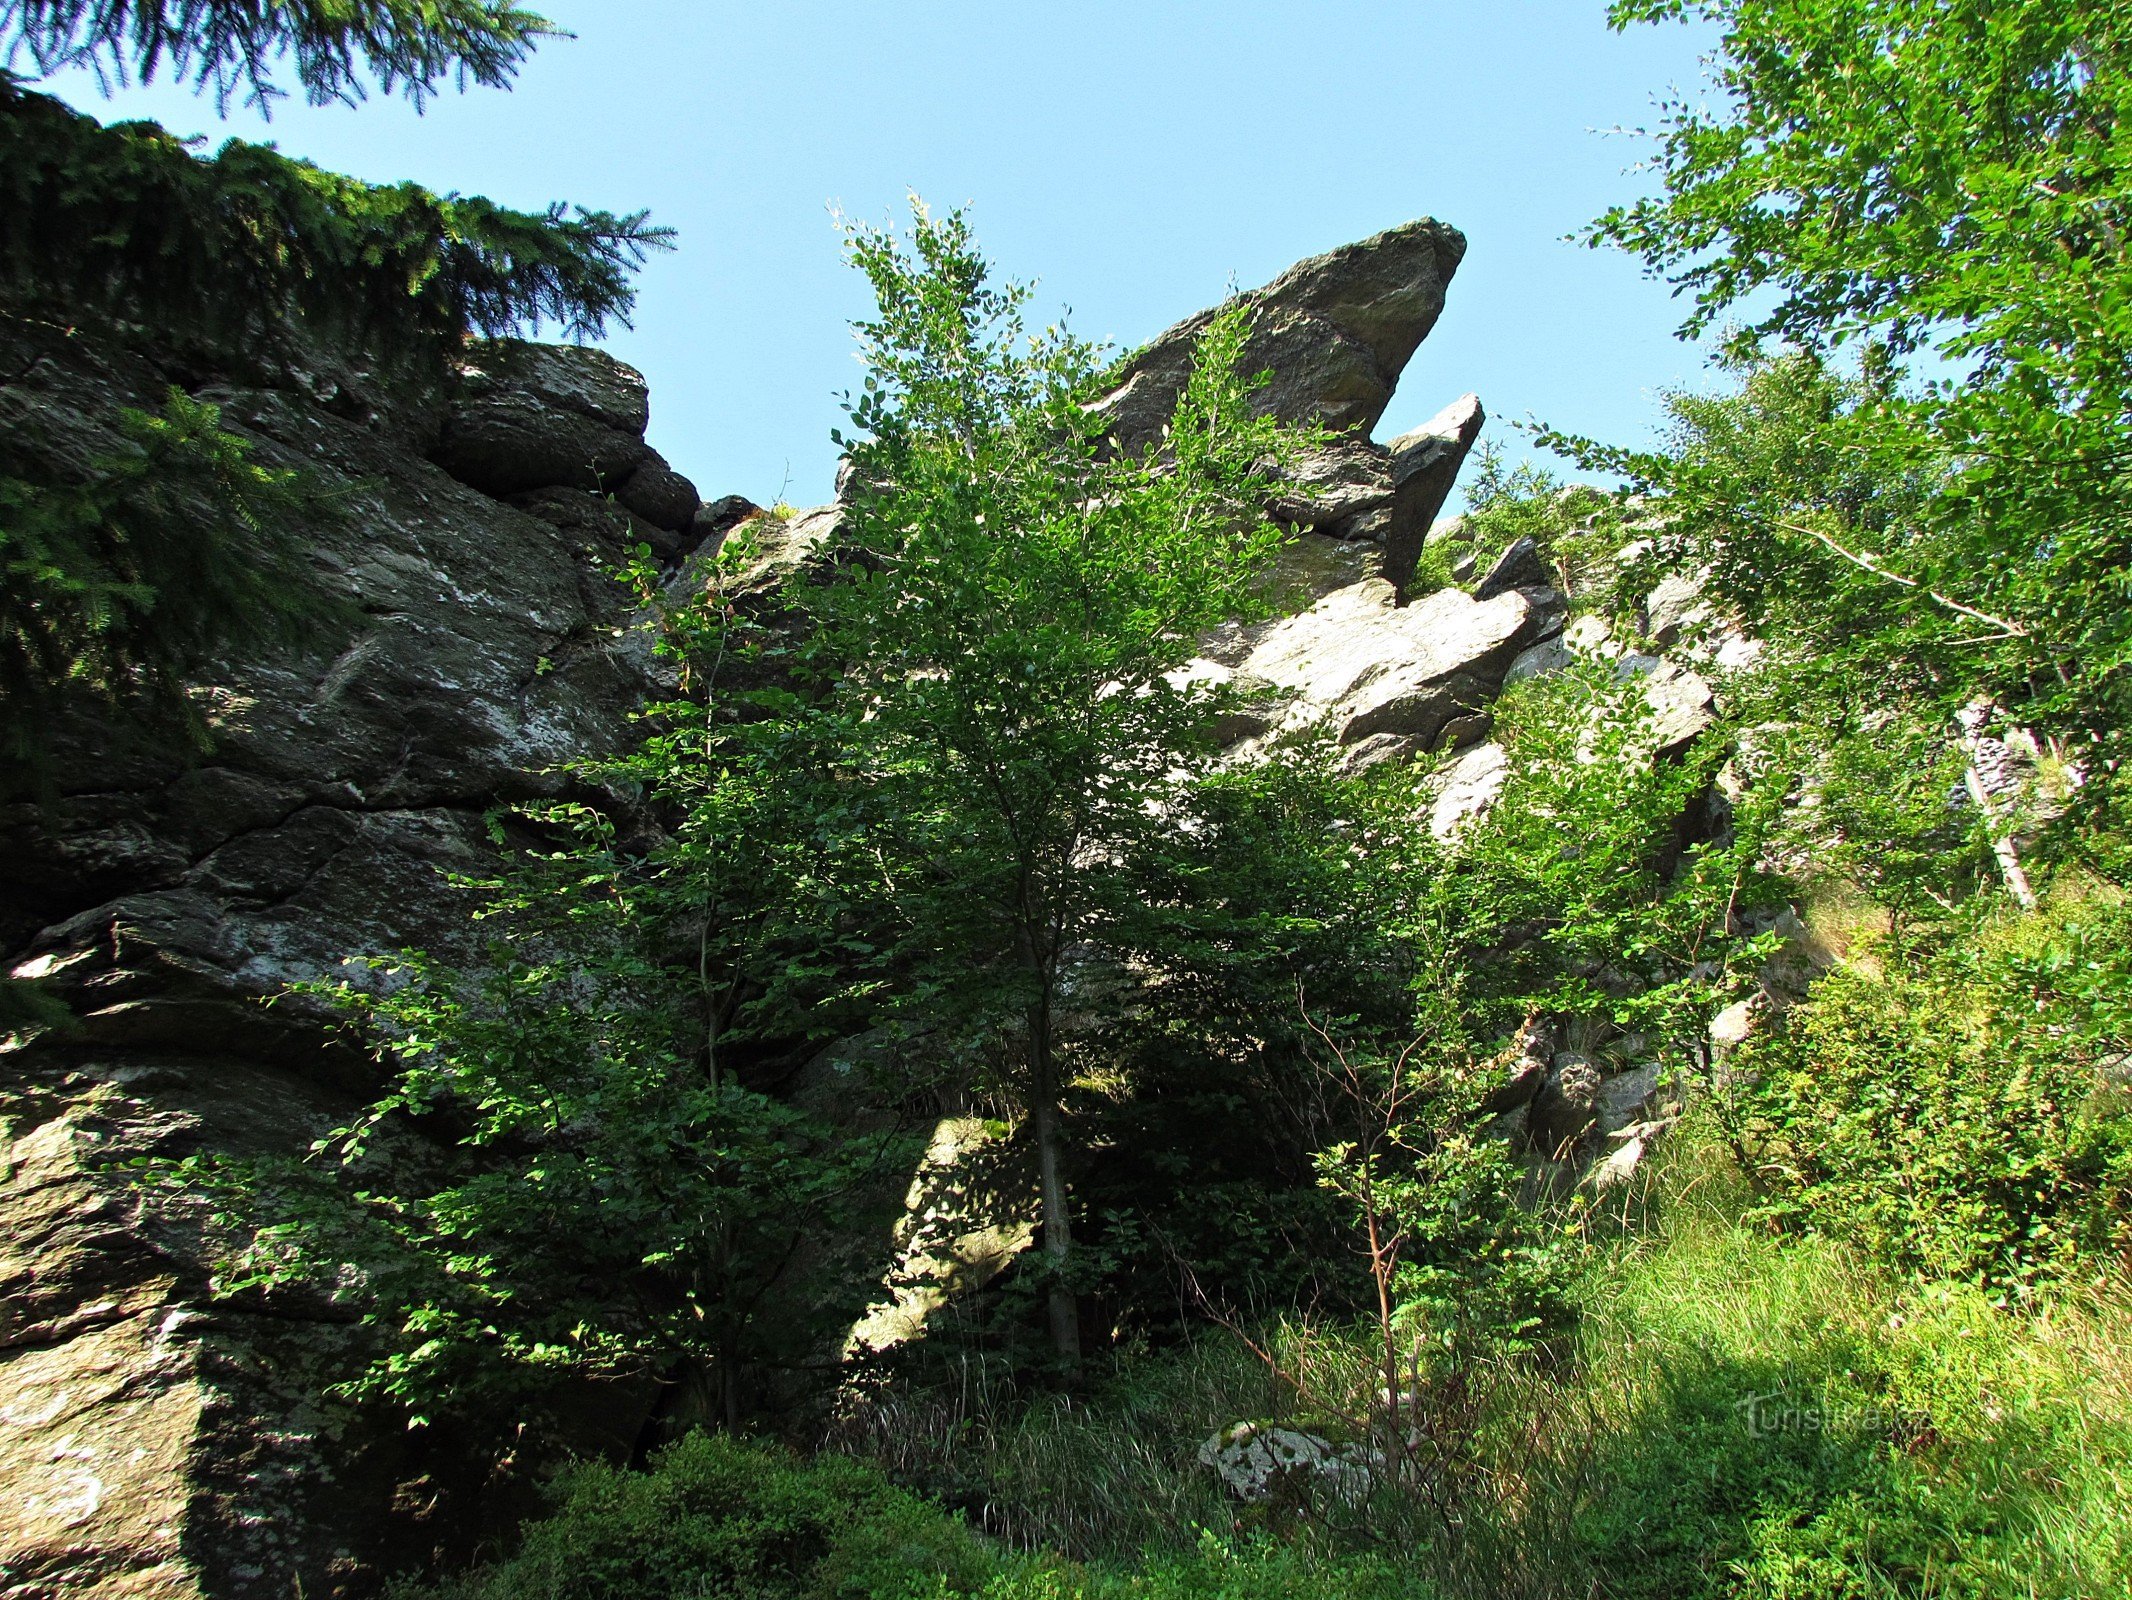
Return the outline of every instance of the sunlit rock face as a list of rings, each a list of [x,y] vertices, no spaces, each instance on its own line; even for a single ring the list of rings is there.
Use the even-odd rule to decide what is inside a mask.
[[[1466,240],[1455,228],[1423,218],[1300,262],[1266,286],[1183,320],[1134,353],[1120,370],[1120,387],[1101,404],[1121,444],[1140,450],[1159,437],[1189,376],[1195,340],[1217,314],[1239,304],[1251,315],[1251,329],[1240,364],[1246,373],[1269,371],[1272,378],[1254,399],[1261,412],[1293,421],[1316,420],[1337,431],[1365,437],[1382,417],[1405,366],[1442,313],[1447,288],[1466,250]]]
[[[1409,360],[1435,324],[1466,246],[1462,233],[1424,218],[1300,262],[1270,284],[1179,322],[1130,356],[1121,367],[1119,387],[1097,404],[1121,447],[1137,452],[1156,446],[1190,373],[1195,340],[1219,311],[1241,306],[1252,321],[1240,368],[1270,376],[1251,402],[1263,413],[1296,424],[1320,424],[1337,436],[1302,462],[1271,514],[1300,530],[1367,544],[1379,552],[1373,570],[1402,589],[1410,580],[1421,545],[1485,419],[1477,397],[1463,396],[1422,427],[1383,446],[1370,440]]]
[[[1373,577],[1332,591],[1303,612],[1210,641],[1209,653],[1186,669],[1185,677],[1262,692],[1256,706],[1238,712],[1229,732],[1246,748],[1323,727],[1353,761],[1367,762],[1437,749],[1458,719],[1483,713],[1514,657],[1534,639],[1541,614],[1515,590],[1483,602],[1458,589],[1443,589],[1403,607],[1389,581]]]

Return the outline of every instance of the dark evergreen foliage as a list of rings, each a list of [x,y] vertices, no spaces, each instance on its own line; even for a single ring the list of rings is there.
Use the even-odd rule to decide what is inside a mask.
[[[282,155],[270,147],[232,139],[210,158],[152,123],[108,126],[0,77],[0,292],[75,319],[88,314],[233,349],[296,317],[386,355],[441,351],[469,332],[495,337],[550,324],[570,337],[592,337],[627,319],[633,300],[631,274],[650,250],[667,247],[671,231],[647,225],[645,217],[554,206],[541,213],[516,212],[478,197],[436,194],[412,184],[373,186]]]
[[[295,78],[313,104],[361,99],[365,67],[387,93],[403,91],[419,105],[448,77],[492,87],[504,87],[539,40],[557,33],[544,18],[507,0],[128,0],[0,0],[0,33],[9,66],[25,59],[40,73],[87,66],[107,83],[149,82],[166,67],[173,78],[213,92],[221,109],[234,97],[263,108],[284,92],[271,81],[276,65],[292,56]]]

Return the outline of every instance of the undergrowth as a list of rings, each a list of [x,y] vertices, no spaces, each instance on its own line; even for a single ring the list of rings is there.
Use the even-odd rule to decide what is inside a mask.
[[[1641,1223],[1590,1249],[1574,1343],[1482,1373],[1459,1425],[1467,1470],[1434,1502],[1383,1494],[1357,1503],[1293,1492],[1250,1507],[1231,1499],[1196,1454],[1210,1432],[1246,1417],[1336,1432],[1340,1385],[1367,1381],[1367,1331],[1291,1323],[1252,1340],[1221,1330],[1177,1351],[1137,1356],[1077,1398],[886,1393],[836,1441],[843,1448],[805,1459],[774,1445],[697,1435],[638,1473],[587,1465],[561,1480],[555,1515],[530,1530],[517,1556],[424,1593],[433,1600],[599,1600],[678,1595],[904,1600],[908,1597],[1322,1596],[1561,1600],[1841,1600],[1866,1596],[2078,1600],[2132,1591],[2132,1290],[2117,1282],[2010,1303],[1983,1284],[1917,1280],[1832,1239],[1779,1233],[1755,1214],[1751,1189],[1714,1134],[1691,1128],[1644,1195]],[[969,1508],[955,1514],[901,1482],[924,1486]]]
[[[646,1473],[596,1465],[583,1466],[559,1482],[555,1515],[531,1528],[518,1555],[429,1589],[398,1589],[395,1600],[638,1600],[722,1595],[757,1600],[941,1600],[954,1595],[1000,1600],[1334,1600],[1425,1600],[1394,1563],[1380,1558],[1334,1559],[1305,1545],[1207,1535],[1134,1563],[1085,1565],[1008,1551],[925,1500],[892,1485],[876,1466],[831,1455],[805,1461],[774,1445],[700,1433],[667,1450]]]
[[[2100,1596],[2132,1588],[2132,1515],[2124,1491],[2132,1456],[2132,1297],[2122,1284],[2011,1308],[1984,1286],[1903,1278],[1835,1240],[1785,1238],[1741,1217],[1747,1197],[1734,1171],[1707,1149],[1675,1166],[1674,1199],[1657,1230],[1627,1245],[1592,1278],[1575,1384],[1589,1405],[1587,1438],[1563,1443],[1557,1467],[1577,1459],[1576,1555],[1602,1593],[1626,1597],[2057,1596]]]

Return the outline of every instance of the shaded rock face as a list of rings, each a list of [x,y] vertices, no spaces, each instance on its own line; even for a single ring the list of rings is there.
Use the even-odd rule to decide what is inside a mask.
[[[499,340],[473,346],[459,368],[433,459],[457,480],[496,498],[551,492],[521,506],[541,517],[557,491],[612,498],[644,525],[645,539],[664,555],[678,553],[677,535],[689,529],[701,503],[695,489],[643,440],[650,414],[648,389],[640,373],[598,350]]]
[[[423,458],[435,427],[423,416],[344,417],[291,386],[200,387],[270,467],[302,463],[337,492],[343,515],[311,531],[308,567],[344,613],[300,648],[259,651],[203,674],[194,695],[211,747],[112,721],[84,706],[57,726],[49,774],[0,803],[0,938],[10,971],[44,978],[85,1020],[73,1039],[0,1053],[0,1565],[9,1597],[338,1594],[372,1589],[380,1570],[448,1543],[472,1524],[466,1467],[447,1442],[380,1428],[320,1403],[352,1336],[345,1309],[289,1302],[233,1302],[209,1293],[199,1209],[147,1204],[119,1164],[204,1149],[296,1153],[366,1098],[368,1065],[296,1004],[259,1005],[291,982],[334,974],[344,958],[419,945],[450,950],[466,929],[465,904],[445,877],[489,862],[483,815],[498,804],[559,792],[559,765],[616,746],[653,678],[612,581],[594,569],[641,532],[631,514],[542,468],[483,483],[532,496],[514,507]],[[103,452],[119,406],[154,406],[170,378],[146,355],[45,334],[0,320],[11,407],[26,407],[73,452]],[[539,382],[478,398],[534,445],[553,422],[550,462],[568,461],[593,429],[642,470],[642,380],[593,351],[519,352]],[[585,1438],[634,1431],[625,1415],[593,1420]]]

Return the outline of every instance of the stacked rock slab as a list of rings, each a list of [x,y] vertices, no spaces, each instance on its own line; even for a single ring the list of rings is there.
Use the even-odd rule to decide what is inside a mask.
[[[50,764],[0,804],[0,940],[9,970],[42,979],[83,1018],[77,1034],[0,1054],[0,1588],[12,1600],[50,1597],[328,1595],[374,1588],[378,1570],[465,1530],[448,1444],[396,1430],[346,1432],[318,1398],[351,1334],[346,1307],[212,1295],[200,1242],[205,1208],[147,1206],[122,1169],[132,1158],[208,1150],[296,1153],[366,1098],[368,1065],[293,1001],[261,1005],[292,982],[332,975],[345,957],[452,946],[466,928],[465,903],[446,877],[489,862],[484,816],[496,805],[558,792],[562,764],[615,747],[653,679],[614,584],[595,568],[652,529],[676,558],[686,549],[697,497],[645,447],[643,380],[597,351],[514,348],[444,406],[347,414],[291,380],[200,387],[268,467],[306,466],[341,510],[309,531],[306,565],[342,613],[299,648],[259,650],[202,674],[193,698],[212,742],[204,749],[78,708],[53,726]],[[1,321],[8,413],[82,456],[108,452],[120,407],[155,405],[173,377],[151,355]],[[627,465],[640,507],[616,507],[572,473],[580,459],[602,473]]]
[[[454,479],[564,527],[594,521],[624,536],[635,534],[665,557],[681,554],[702,504],[694,486],[645,442],[650,396],[641,374],[597,350],[501,340],[474,346],[456,368],[453,399],[432,456]]]
[[[1220,311],[1242,307],[1252,327],[1239,363],[1246,374],[1271,374],[1251,402],[1261,413],[1299,424],[1322,424],[1335,438],[1299,465],[1290,490],[1270,509],[1300,531],[1379,546],[1378,574],[1403,591],[1430,524],[1440,510],[1485,418],[1477,398],[1465,395],[1429,423],[1385,447],[1370,440],[1406,365],[1436,322],[1467,243],[1459,231],[1425,218],[1299,263],[1270,284],[1188,318],[1137,350],[1121,367],[1119,386],[1097,405],[1122,447],[1139,452],[1156,444],[1190,375],[1196,339]]]
[[[1458,589],[1443,589],[1401,607],[1389,581],[1374,577],[1333,590],[1301,613],[1210,641],[1209,653],[1185,670],[1194,679],[1268,691],[1254,707],[1237,713],[1227,731],[1240,756],[1258,745],[1319,727],[1329,732],[1354,768],[1434,750],[1456,734],[1459,721],[1479,716],[1495,694],[1512,660],[1538,636],[1545,613],[1523,594],[1512,590],[1481,601]]]

